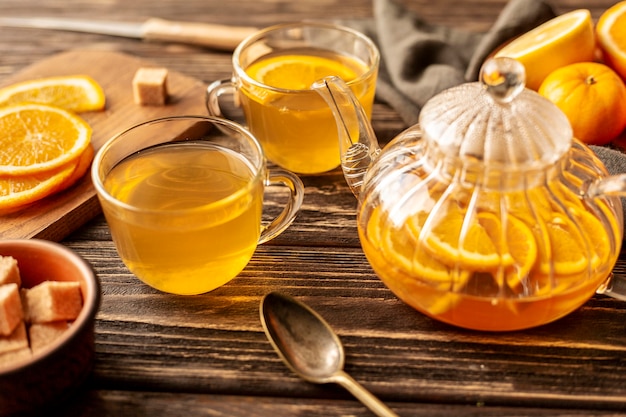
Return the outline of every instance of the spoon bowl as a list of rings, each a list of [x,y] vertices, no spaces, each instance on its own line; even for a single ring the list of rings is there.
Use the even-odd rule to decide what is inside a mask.
[[[344,361],[344,350],[339,338],[325,320],[315,311],[303,303],[289,296],[275,292],[271,292],[265,296],[261,302],[260,311],[260,318],[267,337],[277,353],[290,369],[302,378],[313,383],[337,383],[344,387],[373,412],[380,417],[392,417],[397,415],[372,394],[343,371]]]

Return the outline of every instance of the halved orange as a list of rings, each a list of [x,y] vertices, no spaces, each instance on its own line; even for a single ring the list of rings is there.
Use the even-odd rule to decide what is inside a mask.
[[[91,128],[80,116],[58,107],[39,104],[25,104],[0,108],[0,175],[5,176],[9,175],[18,176],[41,173],[60,167],[76,159],[90,145]]]
[[[608,9],[602,14],[596,26],[596,34],[598,42],[603,54],[604,61],[619,74],[626,81],[626,1],[621,1]]]
[[[517,38],[495,53],[495,57],[508,57],[516,59],[524,65],[526,72],[526,86],[531,89],[537,90],[546,76],[557,68],[576,62],[593,61],[595,53],[595,40],[594,29],[590,11],[586,9],[579,9],[558,16],[541,25]]]
[[[103,109],[105,105],[105,95],[100,85],[91,77],[84,75],[73,75],[37,79],[16,83],[0,89],[0,107],[5,106],[28,103],[36,103],[52,105],[76,112],[94,111]]]

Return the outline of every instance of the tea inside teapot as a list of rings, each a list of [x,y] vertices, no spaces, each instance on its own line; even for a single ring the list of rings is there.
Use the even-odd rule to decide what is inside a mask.
[[[614,199],[599,199],[591,212],[573,188],[582,181],[580,177],[566,174],[566,181],[554,180],[543,186],[522,190],[502,191],[483,188],[460,181],[444,182],[429,179],[426,171],[417,163],[395,179],[401,183],[394,191],[403,196],[403,207],[387,205],[379,192],[372,191],[359,213],[359,232],[364,251],[373,268],[389,288],[404,301],[433,318],[459,326],[478,330],[511,330],[531,327],[552,321],[572,311],[584,303],[609,275],[619,253],[621,231]],[[410,178],[417,173],[427,179],[424,185],[410,184]]]

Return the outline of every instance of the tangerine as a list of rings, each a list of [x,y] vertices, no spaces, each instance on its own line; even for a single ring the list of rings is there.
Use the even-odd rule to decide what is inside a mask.
[[[601,63],[589,62],[568,65],[558,69],[549,74],[541,85],[538,92],[557,105],[569,120],[575,137],[586,144],[603,145],[616,138],[626,127],[626,87],[620,77],[609,67]]]

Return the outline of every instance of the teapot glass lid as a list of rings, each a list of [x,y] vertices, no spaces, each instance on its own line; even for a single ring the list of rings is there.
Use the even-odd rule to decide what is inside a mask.
[[[573,134],[569,121],[556,105],[532,90],[524,88],[525,72],[522,64],[512,58],[495,58],[487,60],[481,70],[479,82],[467,83],[444,91],[427,102],[420,114],[420,123],[425,139],[437,144],[442,154],[468,161],[502,165],[508,168],[541,169],[554,163],[570,150]]]

